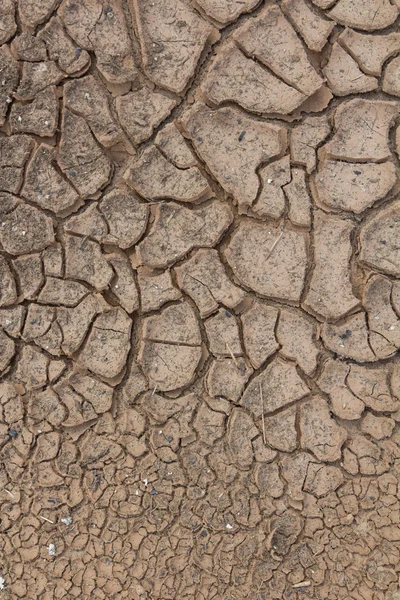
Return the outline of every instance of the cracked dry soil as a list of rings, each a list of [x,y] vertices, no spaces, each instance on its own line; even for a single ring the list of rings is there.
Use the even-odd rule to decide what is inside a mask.
[[[0,600],[400,600],[400,247],[400,0],[0,0]]]

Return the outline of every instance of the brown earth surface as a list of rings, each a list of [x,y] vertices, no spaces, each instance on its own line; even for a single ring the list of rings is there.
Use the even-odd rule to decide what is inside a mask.
[[[400,0],[0,0],[0,600],[400,600],[400,284]]]

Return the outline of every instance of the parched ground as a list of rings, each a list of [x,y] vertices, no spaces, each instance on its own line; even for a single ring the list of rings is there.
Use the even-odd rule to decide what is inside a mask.
[[[400,600],[400,593],[400,243],[400,0],[0,0],[0,600]]]

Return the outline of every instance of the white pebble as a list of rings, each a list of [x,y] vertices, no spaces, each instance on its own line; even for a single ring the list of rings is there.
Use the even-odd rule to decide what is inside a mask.
[[[3,590],[5,586],[5,580],[4,578],[0,576],[0,590]]]
[[[234,528],[233,527],[232,525],[228,523],[227,525],[226,523],[226,528],[230,530]]]
[[[48,546],[48,552],[50,556],[55,556],[56,552],[56,549],[54,544],[50,543]]]
[[[68,526],[71,525],[72,521],[72,517],[65,517],[61,519],[61,522],[66,525]]]

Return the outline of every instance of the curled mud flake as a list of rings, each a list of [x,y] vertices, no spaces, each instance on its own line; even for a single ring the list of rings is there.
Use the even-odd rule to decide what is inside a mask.
[[[166,126],[159,130],[155,139],[155,144],[157,147],[171,163],[175,164],[179,169],[186,169],[196,165],[197,163],[196,159],[192,151],[177,127],[175,122],[164,125]]]
[[[307,186],[305,172],[300,168],[291,168],[291,181],[282,188],[289,203],[288,215],[290,220],[293,225],[310,229],[311,223],[311,198]]]
[[[378,357],[383,359],[393,355],[400,346],[400,320],[392,304],[392,282],[388,279],[380,275],[374,275],[368,281],[364,291],[363,304],[367,312],[370,334],[370,343],[374,352]]]
[[[21,135],[0,138],[0,190],[3,192],[9,192],[15,194],[19,192],[23,182],[25,166],[35,145],[33,140],[29,136]],[[13,201],[11,196],[5,197],[1,193],[0,208],[0,215],[2,222],[4,221],[3,214],[3,210],[8,206],[11,210]],[[5,212],[9,212],[8,208]]]
[[[90,55],[84,50],[78,53],[76,51],[76,46],[71,39],[66,33],[59,18],[54,16],[45,27],[38,33],[37,40],[44,42],[49,58],[56,61],[60,69],[68,75],[75,75],[80,74],[90,67]]]
[[[32,157],[27,166],[25,181],[20,195],[42,208],[53,212],[57,215],[61,214],[64,215],[77,206],[79,197],[77,193],[67,180],[62,177],[55,166],[55,162],[56,154],[54,148],[44,144],[40,144],[33,153]]]
[[[400,57],[395,57],[387,66],[384,75],[382,85],[382,90],[388,94],[396,96],[400,96],[400,86],[399,82],[400,70]],[[397,148],[399,148],[399,144],[397,142]],[[398,155],[400,150],[397,150]],[[400,47],[400,40],[399,45]]]
[[[305,0],[284,0],[282,3],[282,11],[286,14],[302,37],[309,49],[316,52],[320,52],[327,42],[328,38],[334,27],[334,23],[311,9]]]
[[[276,323],[280,311],[275,307],[267,305],[256,299],[249,309],[241,317],[243,332],[243,337],[246,353],[255,369],[258,368],[273,354],[278,350],[279,346],[275,336]]]
[[[52,219],[51,219],[39,210],[25,203],[20,203],[14,210],[7,214],[3,225],[0,229],[0,241],[6,251],[13,255],[25,254],[43,249],[54,241],[54,232]]]
[[[295,309],[286,308],[281,310],[278,321],[276,334],[278,342],[281,346],[280,352],[285,358],[296,361],[298,365],[307,375],[311,376],[317,367],[317,362],[319,351],[316,345],[317,333],[317,328],[314,322],[305,316],[302,312]]]
[[[78,237],[71,235],[66,235],[66,246],[65,250],[66,256],[66,275],[68,278],[80,280],[88,283],[100,291],[106,288],[110,282],[113,276],[113,271],[102,254],[100,245],[96,242],[90,239],[83,237]]]
[[[378,82],[376,78],[364,74],[359,68],[357,63],[342,47],[339,43],[334,42],[328,63],[324,68],[323,72],[327,80],[329,87],[336,96],[345,96],[358,93],[365,93],[374,90],[378,87]]]
[[[0,45],[5,43],[15,34],[17,27],[15,16],[16,9],[14,0],[4,0],[0,8]]]
[[[161,272],[152,271],[145,268],[138,268],[138,282],[140,290],[141,306],[143,312],[148,312],[154,310],[158,310],[164,304],[169,301],[178,300],[181,296],[180,290],[176,288],[172,280],[170,270],[166,270]]]
[[[363,419],[360,427],[362,431],[377,440],[383,439],[387,437],[390,438],[394,429],[395,425],[395,421],[388,417],[378,417],[373,415],[372,413],[368,412]]]
[[[209,395],[217,399],[225,398],[234,403],[238,403],[247,382],[253,371],[252,367],[248,365],[244,359],[239,357],[238,359],[228,358],[214,360],[210,365],[205,382]]]
[[[197,5],[213,20],[224,25],[236,20],[241,14],[250,12],[259,4],[259,0],[246,0],[239,2],[236,0],[196,0]]]
[[[17,293],[15,280],[13,275],[7,262],[4,257],[0,255],[0,305],[2,307],[11,305],[15,303],[17,299]]]
[[[14,102],[12,106],[10,115],[11,131],[13,134],[22,133],[28,133],[37,135],[43,137],[51,137],[55,134],[58,123],[58,119],[59,103],[55,86],[50,86],[37,94],[32,102],[23,104]]]
[[[249,219],[240,224],[233,234],[225,252],[225,256],[235,276],[239,282],[265,297],[298,303],[303,289],[307,263],[307,236],[302,233],[285,228],[281,229],[275,228],[268,224],[254,223]]]
[[[342,103],[336,110],[334,120],[336,131],[331,140],[320,150],[329,158],[343,160],[351,162],[379,162],[391,158],[388,136],[389,130],[399,113],[399,108],[397,102],[392,102],[377,100],[353,99]]]
[[[154,268],[162,268],[177,261],[196,246],[211,247],[217,243],[231,223],[233,216],[229,206],[215,200],[209,204],[190,210],[183,206],[173,203],[163,203],[156,207],[154,221],[148,234],[144,240],[137,245],[137,254],[140,264]]]
[[[132,4],[137,22],[139,37],[146,75],[156,84],[178,94],[183,92],[190,80],[194,75],[199,60],[208,42],[214,41],[219,38],[216,30],[188,5],[180,0],[172,0],[167,5],[161,0],[143,3],[138,0],[133,0]]]
[[[345,323],[335,324],[323,323],[321,330],[321,336],[324,343],[327,348],[338,355],[343,357],[352,359],[359,362],[372,362],[378,360],[371,348],[369,340],[369,333],[366,320],[366,316],[364,312],[359,312],[354,315],[346,319]]]
[[[9,105],[12,101],[12,97],[19,83],[19,72],[18,63],[11,55],[7,46],[0,46],[0,75],[1,79],[0,108],[0,126],[4,126]],[[0,13],[0,40],[3,33],[1,28],[2,18],[1,11]],[[3,9],[0,6],[0,11]]]
[[[98,316],[95,320],[87,341],[78,359],[78,363],[103,378],[107,379],[111,379],[118,376],[124,368],[127,355],[130,349],[130,335],[132,323],[126,312],[119,308],[114,308],[103,314]]]
[[[306,117],[303,122],[292,129],[290,133],[290,147],[291,159],[294,164],[306,167],[307,173],[311,173],[316,168],[316,149],[326,138],[330,132],[330,127],[327,115],[315,116]]]
[[[200,312],[203,319],[219,308],[219,303],[231,309],[236,307],[244,300],[245,292],[231,282],[220,259],[217,250],[204,250],[199,250],[188,260],[181,266],[176,268],[176,274],[179,287],[193,299]]]
[[[118,300],[119,303],[129,314],[139,309],[139,298],[136,283],[131,265],[129,259],[125,256],[121,254],[114,254],[105,256],[115,272],[115,276],[111,281],[109,287],[110,290]]]
[[[250,119],[241,111],[229,107],[212,111],[205,105],[197,102],[192,108],[184,113],[181,118],[181,123],[185,131],[185,135],[191,140],[198,154],[225,191],[234,197],[239,204],[248,207],[252,205],[258,194],[260,183],[256,170],[263,161],[269,160],[282,154],[286,148],[286,131],[283,127]]]
[[[249,383],[239,403],[247,409],[257,418],[265,414],[271,413],[306,396],[310,391],[308,387],[299,376],[294,365],[277,357],[258,375]]]
[[[146,229],[149,211],[148,207],[145,203],[141,203],[136,195],[132,192],[122,187],[113,189],[103,196],[98,206],[100,211],[106,220],[108,227],[108,235],[104,237],[103,242],[119,246],[122,249],[126,249],[136,244],[143,235]]]
[[[339,37],[339,42],[351,55],[358,63],[361,69],[366,73],[370,75],[380,76],[381,74],[383,65],[390,56],[400,51],[400,34],[396,32],[379,35],[369,35],[346,28]]]
[[[367,407],[377,412],[395,412],[399,407],[399,403],[398,390],[396,384],[398,380],[398,367],[395,365],[392,373],[389,365],[384,367],[372,368],[354,364],[351,368],[346,380],[347,385],[353,394],[360,398]]]
[[[350,269],[350,259],[352,255],[352,249],[350,237],[354,227],[352,222],[335,216],[327,215],[321,211],[315,211],[314,217],[315,255],[316,264],[312,273],[311,281],[303,303],[304,308],[313,314],[322,316],[328,319],[338,319],[359,306],[360,302],[353,293]]]
[[[322,85],[323,81],[314,69],[308,59],[306,51],[292,26],[283,14],[279,6],[275,5],[268,5],[255,17],[249,19],[233,33],[233,38],[248,55],[256,58],[284,81],[307,96],[313,95]]]
[[[73,186],[77,189],[81,196],[86,197],[96,193],[108,183],[112,173],[112,165],[109,160],[93,138],[89,127],[84,119],[75,115],[66,108],[63,113],[62,133],[61,136],[58,160],[60,167]]]
[[[339,360],[328,358],[323,366],[323,370],[317,381],[319,388],[328,395],[332,412],[339,418],[349,420],[358,420],[364,411],[365,405],[363,401],[356,395],[352,392],[346,384],[347,377],[350,372],[350,365]]]
[[[22,101],[34,100],[36,96],[50,86],[56,86],[65,76],[63,72],[59,70],[55,62],[53,61],[44,61],[42,62],[23,62],[22,67],[22,75],[20,83],[15,95],[17,100]]]
[[[138,73],[135,62],[123,7],[123,2],[119,0],[113,0],[111,8],[107,0],[101,0],[94,2],[90,0],[81,0],[77,3],[73,0],[63,0],[59,9],[58,13],[68,33],[78,46],[80,50],[79,56],[82,56],[82,49],[93,51],[96,57],[96,65],[101,74],[108,83],[112,85],[121,84],[135,80]]]
[[[400,252],[399,248],[400,230],[400,202],[396,201],[388,206],[381,209],[370,219],[362,226],[360,234],[360,244],[361,248],[359,257],[361,262],[369,267],[379,270],[396,277],[400,277]]]
[[[377,164],[352,163],[326,160],[322,162],[313,182],[317,202],[323,208],[327,206],[336,210],[345,210],[359,214],[386,196],[397,182],[395,164],[389,161]]]
[[[395,22],[400,10],[389,0],[383,0],[377,5],[376,0],[339,0],[327,15],[339,24],[367,31],[372,31],[386,28]]]
[[[300,408],[300,439],[301,447],[312,452],[320,461],[332,462],[340,459],[341,455],[341,448],[347,437],[346,430],[338,425],[330,415],[329,407],[327,401],[321,397],[317,396],[303,404]]]
[[[258,114],[268,114],[272,113],[285,114],[291,113],[305,101],[307,96],[289,85],[261,66],[243,53],[233,41],[228,41],[219,51],[216,56],[201,84],[201,90],[213,104],[219,105],[229,101],[234,102],[246,110]]]
[[[124,176],[127,184],[147,200],[155,200],[170,199],[189,203],[207,199],[212,194],[207,180],[201,173],[197,166],[182,170],[176,167],[166,159],[162,153],[154,145],[144,150],[142,155],[128,166]]]
[[[151,136],[155,128],[170,114],[172,110],[177,104],[176,100],[160,92],[152,91],[148,87],[144,86],[139,90],[117,97],[115,103],[119,121],[134,145],[140,144]]]

